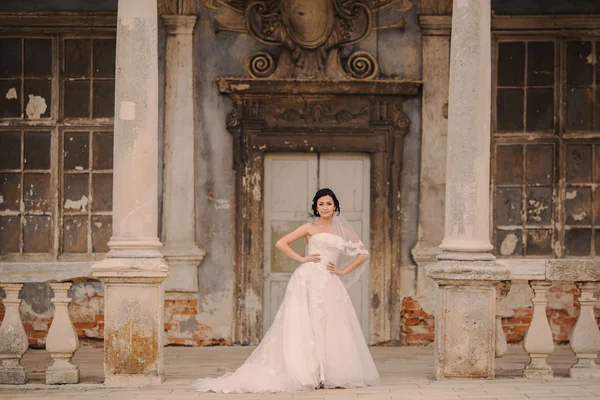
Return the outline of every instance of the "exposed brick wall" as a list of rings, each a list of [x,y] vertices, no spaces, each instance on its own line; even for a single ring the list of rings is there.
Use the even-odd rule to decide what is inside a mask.
[[[428,314],[422,310],[418,302],[409,297],[405,297],[402,302],[401,317],[401,327],[404,337],[402,342],[410,346],[415,346],[426,345],[434,341],[434,317]]]
[[[579,315],[580,307],[578,300],[579,291],[574,283],[557,284],[553,285],[547,293],[548,305],[546,312],[555,343],[564,344],[568,343],[573,329]],[[410,345],[426,345],[434,340],[434,317],[424,312],[417,301],[409,297],[403,298],[401,313],[401,326],[404,337],[400,342]],[[521,342],[531,322],[533,307],[512,309],[513,316],[502,318],[503,329],[508,343],[517,344]],[[595,309],[595,315],[600,327],[600,309]]]
[[[198,308],[198,301],[193,297],[188,299],[169,299],[165,300],[165,308],[164,327],[168,344],[173,345],[202,346],[225,345],[231,344],[230,340],[213,337],[211,328],[198,322],[197,318]]]

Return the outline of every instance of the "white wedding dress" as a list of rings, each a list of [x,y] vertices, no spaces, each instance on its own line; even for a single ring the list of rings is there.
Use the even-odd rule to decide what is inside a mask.
[[[292,392],[322,388],[351,388],[379,385],[379,376],[366,343],[351,300],[344,285],[338,276],[329,272],[326,267],[329,262],[336,263],[349,244],[339,236],[329,233],[319,233],[312,236],[308,243],[308,253],[320,255],[320,261],[301,264],[293,274],[288,284],[283,301],[272,325],[259,345],[241,367],[218,378],[202,378],[191,384],[196,391],[210,391],[228,393]]]

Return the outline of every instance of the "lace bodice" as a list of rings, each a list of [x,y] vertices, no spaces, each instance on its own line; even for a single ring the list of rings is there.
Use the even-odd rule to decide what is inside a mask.
[[[337,264],[342,253],[345,249],[345,242],[341,237],[327,232],[323,232],[312,235],[308,242],[308,254],[320,254],[321,261],[318,264],[326,264],[330,262]]]

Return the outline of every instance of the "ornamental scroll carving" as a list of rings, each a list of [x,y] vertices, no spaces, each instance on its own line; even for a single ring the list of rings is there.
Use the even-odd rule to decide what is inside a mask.
[[[373,30],[384,29],[403,29],[405,24],[401,13],[413,7],[412,0],[205,0],[205,7],[219,13],[215,18],[216,31],[227,31],[247,33],[260,42],[273,48],[273,52],[260,52],[249,56],[246,65],[246,72],[251,78],[266,79],[307,78],[352,79],[369,80],[379,78],[380,74],[378,62],[374,55],[365,51],[343,52],[343,48],[363,41]]]

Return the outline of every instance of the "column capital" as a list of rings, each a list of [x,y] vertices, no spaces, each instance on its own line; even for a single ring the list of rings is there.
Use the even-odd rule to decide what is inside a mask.
[[[184,34],[191,35],[197,20],[197,15],[163,15],[162,18],[168,35],[180,35]]]

